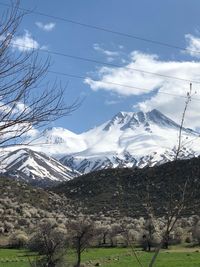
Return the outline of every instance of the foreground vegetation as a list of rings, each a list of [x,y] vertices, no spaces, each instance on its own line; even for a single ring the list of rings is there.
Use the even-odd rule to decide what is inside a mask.
[[[104,209],[99,213],[86,215],[77,202],[73,199],[62,194],[62,192],[57,193],[39,188],[35,188],[24,183],[2,177],[0,180],[0,247],[19,248],[28,248],[42,258],[43,262],[37,262],[37,266],[44,266],[44,262],[53,263],[53,267],[60,267],[60,263],[65,259],[70,260],[78,266],[89,261],[98,260],[102,266],[133,266],[135,258],[131,257],[129,249],[122,257],[118,258],[119,247],[128,247],[136,244],[140,249],[154,251],[155,247],[166,247],[173,244],[179,245],[186,242],[191,246],[196,246],[200,244],[200,217],[197,215],[187,214],[186,210],[180,210],[175,207],[188,207],[188,200],[190,196],[184,194],[184,203],[177,202],[179,198],[183,200],[183,194],[179,193],[181,197],[177,197],[177,190],[174,194],[174,188],[172,188],[173,203],[179,203],[179,206],[172,205],[176,210],[166,210],[161,217],[154,212],[157,208],[160,202],[156,201],[153,193],[151,212],[146,211],[146,216],[129,217],[119,212],[116,201],[112,202],[116,204],[115,211],[109,215],[104,214]],[[164,261],[168,262],[168,256],[162,253],[154,266],[164,265]],[[171,252],[172,253],[179,253],[170,258],[176,264],[176,258],[184,259],[184,265],[189,256],[185,255],[181,256],[179,252]],[[141,260],[147,262],[153,257],[153,253],[145,253],[139,252],[142,256]],[[90,254],[84,251],[89,247],[97,247],[100,249]],[[144,188],[138,191],[138,196],[149,196],[149,194],[144,194]],[[20,267],[25,267],[28,263],[27,256],[21,263]],[[194,261],[199,261],[198,253],[186,251],[186,253],[194,253]],[[170,220],[173,226],[170,231],[167,231],[167,222]],[[76,259],[72,260],[71,249],[76,252]],[[112,255],[115,247],[118,252],[112,257],[118,257],[113,259],[109,259]],[[138,206],[132,201],[135,205],[138,211],[147,203]],[[167,217],[167,214],[177,214],[177,217]],[[8,267],[16,266],[19,261],[15,264],[10,262]],[[51,247],[52,242],[57,244],[55,249]],[[112,249],[103,250],[102,247],[112,247]],[[198,206],[196,195],[195,196],[195,207]],[[184,216],[179,216],[180,211],[184,212]],[[193,256],[189,262],[193,265]],[[80,243],[85,245],[80,247]],[[157,198],[157,190],[155,194]],[[120,170],[117,171],[119,175]]]
[[[138,265],[134,256],[133,257],[130,248],[92,248],[84,252],[82,257],[83,259],[84,266],[120,267],[137,267]],[[163,250],[160,254],[156,266],[159,267],[200,267],[200,247],[191,248],[178,246],[168,249],[170,250]],[[29,261],[27,257],[27,253],[29,255],[29,259],[33,259],[33,254],[25,250],[7,249],[0,249],[0,267],[30,267]],[[138,251],[138,255],[142,262],[145,267],[149,261],[151,254],[146,252]],[[66,258],[65,262],[63,266],[72,266],[74,255],[72,251]]]

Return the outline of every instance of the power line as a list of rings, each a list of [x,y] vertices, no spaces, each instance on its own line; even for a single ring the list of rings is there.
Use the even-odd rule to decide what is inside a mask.
[[[152,72],[145,70],[136,68],[128,67],[126,66],[113,63],[103,62],[105,61],[98,61],[100,60],[84,57],[78,56],[70,54],[58,52],[59,51],[55,51],[39,48],[35,49],[33,50],[35,50],[50,54],[60,56],[71,58],[77,60],[94,63],[102,65],[110,66],[111,67],[124,68],[128,70],[132,70],[138,72],[161,77],[178,80],[183,82],[187,82],[191,83],[200,84],[200,81],[186,79],[184,78],[158,73]],[[15,44],[14,43],[14,47],[18,47],[30,49],[33,47],[23,45]],[[8,6],[11,7],[11,5],[2,3],[0,1],[0,5]],[[31,10],[20,8],[19,9],[26,11],[30,11],[31,13]],[[37,13],[41,15],[44,13],[42,13],[33,11],[33,13]],[[195,52],[197,53],[199,51],[194,51],[190,50],[191,52]]]
[[[198,84],[200,84],[200,81],[190,80],[178,77],[170,76],[162,74],[150,72],[143,70],[124,66],[115,64],[103,62],[93,59],[82,57],[77,56],[69,54],[62,53],[54,51],[41,49],[42,48],[38,48],[34,50],[36,50],[47,53],[66,57],[84,61],[91,62],[103,65],[107,65],[120,68],[124,67],[124,68],[139,72],[146,73],[152,75],[160,76],[171,79],[176,79],[176,80]],[[127,85],[118,83],[101,81],[92,79],[94,81],[112,85],[125,87],[127,88],[140,90],[149,92],[153,90],[151,90]],[[81,79],[85,79],[85,77],[80,75],[65,73],[54,71],[47,71],[50,73],[59,75],[66,76],[73,78]],[[169,95],[177,97],[186,98],[185,96],[159,91],[158,94],[162,94]],[[13,45],[16,47],[28,48],[28,49],[32,48],[30,46],[18,45]],[[191,98],[194,100],[200,101],[200,99],[196,98]]]
[[[47,50],[44,50],[39,48],[35,50],[37,50],[48,53],[72,58],[85,61],[96,63],[104,65],[108,65],[116,67],[124,67],[116,64],[108,63],[107,63],[92,59],[80,57],[68,54]],[[150,72],[133,68],[125,67],[124,68],[140,72],[146,73],[151,75],[152,74],[157,76],[161,76],[167,78],[179,80],[181,81],[193,83],[200,84],[200,81],[190,80],[185,79],[172,76],[168,76],[163,74],[155,73]],[[104,81],[92,79],[93,81],[111,85],[119,86],[137,90],[146,91],[150,93],[152,90],[142,88],[128,85],[119,83]],[[85,79],[86,77],[79,75],[74,74],[66,73],[55,71],[50,71],[49,69],[48,73],[50,73],[58,75],[65,76],[78,79]],[[157,94],[163,94],[172,96],[176,97],[187,98],[186,96],[179,95],[161,91],[158,91]],[[31,48],[31,47],[20,45],[16,45],[14,46],[26,48]],[[200,99],[198,98],[192,98],[192,100],[200,101]]]
[[[105,84],[113,85],[118,86],[124,87],[132,89],[140,90],[149,92],[149,94],[152,90],[147,89],[139,87],[136,87],[124,84],[112,82],[108,82],[99,80],[92,79],[92,81],[99,82]],[[77,79],[85,79],[86,77],[74,74],[65,73],[54,71],[47,71],[50,73],[58,75],[61,75]],[[188,97],[186,96],[181,95],[177,94],[174,94],[162,91],[158,91],[157,94],[163,94],[172,96],[186,99]],[[200,101],[200,98],[194,98],[193,96],[192,100],[199,101]]]
[[[200,84],[200,81],[186,79],[179,77],[167,75],[159,73],[152,72],[136,68],[129,67],[122,65],[100,61],[99,60],[86,57],[83,57],[61,52],[55,51],[39,48],[34,49],[30,46],[21,45],[17,44],[12,45],[15,47],[19,47],[27,49],[31,49],[35,51],[39,51],[45,53],[51,54],[53,55],[65,57],[70,58],[81,61],[89,62],[99,64],[104,66],[104,65],[112,67],[120,68],[124,68],[128,70],[132,70],[137,72],[144,73],[151,75],[153,75],[166,78],[169,79],[179,80],[179,81],[191,83]]]
[[[90,62],[95,63],[102,65],[106,65],[111,67],[124,68],[128,70],[132,70],[138,72],[147,74],[152,75],[163,77],[165,78],[179,80],[179,81],[193,83],[200,84],[200,81],[186,79],[179,77],[167,75],[159,73],[152,72],[141,69],[129,67],[122,65],[111,63],[104,62],[94,59],[83,57],[73,55],[69,54],[60,53],[52,51],[47,51],[50,53],[58,55],[72,58],[78,60]]]
[[[190,80],[189,80],[182,78],[171,76],[166,75],[157,73],[154,73],[138,69],[110,63],[103,62],[93,59],[81,57],[69,54],[62,53],[54,51],[41,49],[42,48],[38,48],[34,50],[38,50],[46,53],[57,55],[71,58],[84,61],[91,62],[103,65],[107,65],[121,68],[124,67],[124,68],[140,72],[146,73],[152,75],[161,76],[166,78],[179,80],[181,81],[193,83],[198,84],[200,84],[200,81]],[[146,91],[150,92],[151,90],[138,87],[131,86],[123,84],[111,82],[107,82],[98,80],[91,79],[94,81],[112,85],[120,86],[128,88]],[[85,79],[85,77],[80,75],[65,73],[54,71],[47,71],[50,73],[59,75],[66,76],[73,78],[81,79]],[[161,94],[170,95],[172,96],[186,98],[185,96],[184,96],[160,91],[156,93]],[[14,45],[14,46],[26,48],[31,48],[30,46],[18,45]],[[196,98],[192,98],[192,99],[200,101],[200,99]]]
[[[184,82],[188,82],[198,84],[200,84],[200,81],[186,79],[179,77],[172,76],[158,73],[151,72],[144,70],[135,68],[127,67],[125,66],[112,63],[103,62],[98,60],[89,58],[72,55],[55,51],[40,49],[42,48],[38,48],[34,50],[37,50],[46,53],[62,56],[78,60],[95,63],[103,65],[105,65],[113,67],[123,68],[139,72],[162,77],[170,79],[173,79],[178,80]],[[146,91],[150,92],[150,90],[142,88],[127,85],[118,83],[101,81],[92,79],[94,81],[112,85],[120,86],[124,87],[129,88]],[[79,79],[85,79],[85,77],[73,74],[64,73],[53,71],[47,71],[50,73],[66,76]],[[158,94],[163,94],[178,97],[187,98],[186,97],[179,95],[160,91],[159,90]],[[15,44],[14,46],[16,47],[20,47],[30,49],[33,47],[23,45],[19,45]],[[0,2],[0,5],[9,6],[10,8],[10,4],[5,4]],[[191,99],[199,101],[200,99],[196,98]],[[20,8],[21,9],[25,11],[30,11],[32,10],[28,10]],[[35,12],[39,14],[41,13],[39,12]]]
[[[72,24],[77,25],[88,28],[105,32],[114,34],[120,36],[142,41],[144,42],[148,42],[154,44],[171,48],[178,50],[184,51],[192,53],[196,53],[200,54],[200,51],[181,47],[182,46],[175,45],[168,43],[151,39],[149,38],[141,37],[136,35],[130,34],[115,30],[110,29],[105,27],[89,24],[74,20],[57,16],[48,14],[43,12],[35,11],[21,7],[19,7],[19,11],[20,10],[38,15],[61,21]],[[10,7],[12,5],[1,2],[0,1],[0,5]]]

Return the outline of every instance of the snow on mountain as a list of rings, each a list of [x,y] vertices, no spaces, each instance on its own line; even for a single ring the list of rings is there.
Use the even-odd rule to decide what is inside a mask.
[[[72,153],[79,152],[86,149],[87,145],[81,135],[76,134],[66,129],[59,127],[52,127],[54,128],[49,128],[47,129],[41,134],[31,142],[30,148],[39,152],[42,152],[48,155],[58,158],[64,155]]]
[[[21,179],[32,184],[41,185],[46,186],[56,182],[60,182],[69,180],[73,178],[78,175],[78,173],[63,165],[58,161],[41,153],[36,152],[27,148],[19,149],[9,152],[1,158],[2,165],[5,166],[5,174],[16,179]]]
[[[76,134],[66,129],[60,128],[50,128],[43,132],[44,133],[31,142],[30,146],[22,146],[20,151],[15,148],[10,148],[7,157],[3,156],[0,160],[7,172],[12,173],[16,172],[25,175],[25,179],[42,180],[47,178],[53,181],[68,179],[75,176],[77,172],[82,174],[97,170],[106,168],[129,167],[137,167],[142,168],[146,166],[152,166],[174,160],[178,141],[178,137],[180,126],[160,112],[155,109],[149,112],[120,112],[111,119],[101,125],[81,134]],[[187,128],[183,128],[181,141],[182,145],[182,150],[178,157],[185,158],[190,158],[200,155],[200,140],[199,133]],[[57,160],[50,158],[55,157]]]
[[[103,168],[130,167],[138,166],[139,167],[152,166],[166,162],[174,159],[180,126],[157,110],[153,110],[147,113],[141,112],[120,112],[114,116],[111,120],[81,135],[87,145],[87,149],[62,157],[61,162],[75,170],[85,173]],[[182,142],[183,146],[179,157],[188,158],[196,156],[200,154],[200,141],[199,134],[191,129],[183,128],[182,135]]]

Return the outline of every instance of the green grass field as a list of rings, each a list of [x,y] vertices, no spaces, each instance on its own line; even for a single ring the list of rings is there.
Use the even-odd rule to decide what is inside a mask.
[[[27,251],[23,250],[9,249],[0,249],[0,267],[29,267],[29,264],[27,256],[26,258]]]
[[[83,252],[82,260],[85,264],[85,266],[93,266],[97,263],[100,263],[100,266],[105,267],[137,267],[138,265],[136,261],[129,248],[101,248],[97,249],[88,249],[84,254]],[[158,257],[155,267],[200,267],[200,252],[197,248],[193,249],[189,249],[181,247],[175,247],[177,248],[172,248],[168,251],[162,251]],[[27,256],[26,258],[27,251],[23,250],[5,249],[0,249],[0,267],[30,267],[29,262]],[[137,253],[144,267],[147,267],[149,261],[153,254],[154,253],[147,253],[139,251]],[[69,262],[73,262],[73,255],[71,252],[68,257]],[[66,267],[70,265],[66,263]]]

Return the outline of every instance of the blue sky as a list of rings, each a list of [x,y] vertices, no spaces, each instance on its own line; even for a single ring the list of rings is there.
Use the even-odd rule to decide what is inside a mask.
[[[116,113],[120,111],[134,111],[140,109],[146,111],[156,107],[172,118],[179,122],[185,99],[165,95],[158,93],[162,91],[184,96],[190,84],[167,79],[161,79],[155,76],[132,72],[129,68],[136,68],[163,74],[180,77],[185,79],[200,80],[200,66],[198,53],[184,52],[175,49],[96,30],[68,23],[58,20],[30,13],[24,19],[20,28],[20,37],[26,37],[25,42],[29,39],[34,40],[40,48],[97,60],[122,66],[120,69],[89,62],[81,61],[60,56],[51,55],[52,64],[50,69],[54,71],[73,74],[85,77],[85,79],[76,79],[58,75],[48,74],[48,80],[52,81],[56,79],[61,80],[63,84],[69,83],[64,99],[69,103],[78,97],[84,98],[81,107],[70,116],[58,120],[48,126],[64,127],[77,133],[85,131],[109,119]],[[57,1],[21,0],[22,7],[52,15],[65,18],[122,32],[187,48],[191,50],[200,50],[200,2],[196,0],[192,1],[184,0],[151,1],[147,0],[95,0],[61,0]],[[198,101],[194,101],[189,109],[186,123],[191,127],[199,127],[198,116],[200,110]],[[147,91],[137,90],[109,84],[111,82],[120,83],[147,89]],[[195,97],[198,98],[199,85],[195,85]],[[99,84],[91,79],[95,78],[100,80]],[[4,4],[11,2],[3,0]]]

